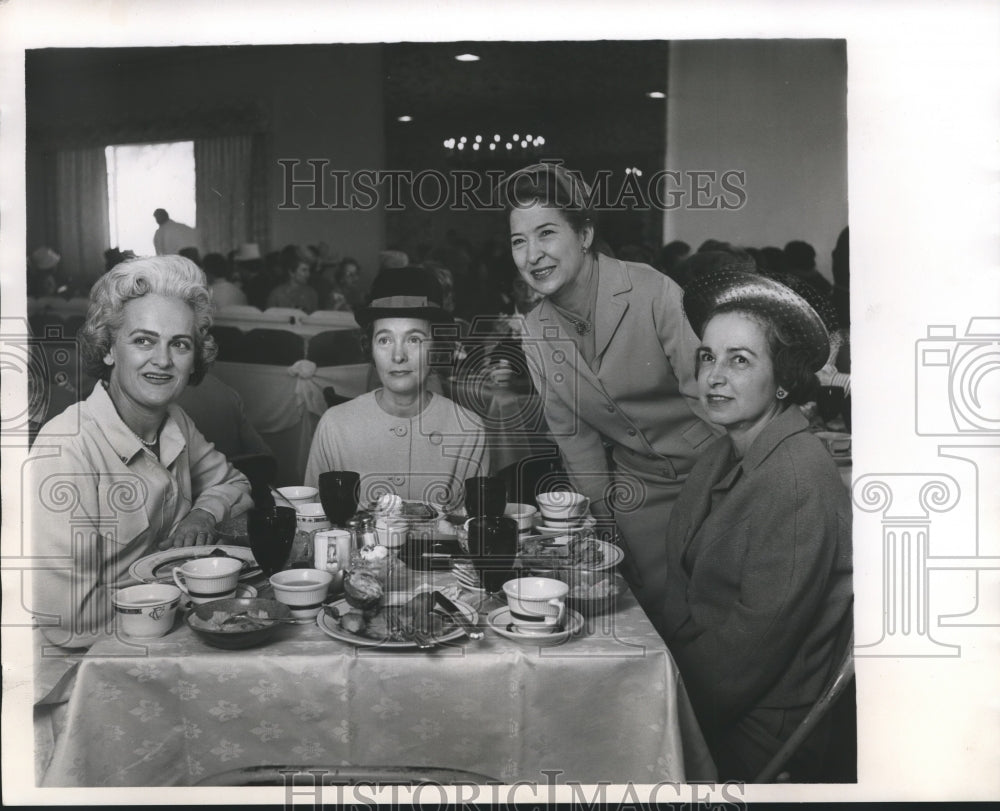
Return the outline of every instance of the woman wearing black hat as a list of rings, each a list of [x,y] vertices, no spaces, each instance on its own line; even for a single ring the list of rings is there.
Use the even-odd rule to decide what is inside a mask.
[[[382,270],[373,282],[371,303],[355,312],[382,386],[377,389],[325,412],[315,432],[305,474],[305,484],[316,486],[320,474],[329,470],[352,470],[361,473],[361,502],[370,501],[389,491],[409,500],[432,502],[449,511],[462,504],[464,480],[489,473],[489,457],[483,427],[476,417],[447,398],[426,388],[437,329],[454,321],[442,306],[442,288],[432,272],[417,267]]]
[[[697,374],[700,397],[712,420],[727,431],[697,461],[673,510],[666,534],[667,574],[653,618],[676,660],[723,780],[751,780],[790,735],[822,691],[844,651],[852,629],[852,558],[850,501],[835,464],[798,408],[815,374],[829,355],[828,333],[813,307],[787,286],[757,275],[732,270],[700,278],[687,287],[683,306],[700,339]],[[821,728],[798,752],[789,769],[796,780],[821,780],[830,730]]]
[[[535,388],[543,399],[545,419],[557,443],[574,488],[590,498],[592,514],[603,519],[613,514],[628,556],[622,568],[636,597],[647,611],[664,575],[663,531],[672,505],[694,460],[715,435],[701,414],[693,375],[697,339],[683,315],[681,288],[648,265],[619,261],[596,250],[594,219],[589,207],[589,190],[576,176],[555,164],[540,164],[517,171],[506,179],[503,192],[509,219],[512,257],[522,279],[544,299],[525,317],[522,343]]]

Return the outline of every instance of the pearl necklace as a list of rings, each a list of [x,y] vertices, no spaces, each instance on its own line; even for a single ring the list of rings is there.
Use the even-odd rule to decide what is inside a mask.
[[[134,436],[147,448],[153,449],[158,443],[159,441],[159,434],[153,441],[148,441],[144,439],[135,432],[130,430]]]

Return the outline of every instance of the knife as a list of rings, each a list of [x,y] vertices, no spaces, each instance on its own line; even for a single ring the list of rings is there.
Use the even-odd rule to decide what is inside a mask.
[[[466,634],[471,640],[478,640],[483,638],[484,633],[465,616],[452,600],[436,589],[433,593],[433,597],[436,603],[446,611],[448,615]]]

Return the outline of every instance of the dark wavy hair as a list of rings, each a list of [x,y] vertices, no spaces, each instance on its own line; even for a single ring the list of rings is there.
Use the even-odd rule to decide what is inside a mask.
[[[119,264],[98,279],[91,291],[91,301],[86,320],[77,335],[86,372],[97,379],[108,380],[112,369],[104,361],[124,320],[123,309],[129,301],[152,294],[179,299],[192,308],[195,317],[194,344],[194,368],[188,384],[195,385],[201,381],[217,354],[216,344],[209,332],[212,322],[211,300],[203,271],[189,259],[176,255],[166,255],[129,260]]]
[[[786,406],[793,403],[801,405],[815,399],[817,359],[815,349],[798,341],[780,320],[768,312],[747,306],[739,301],[717,306],[705,320],[706,326],[713,317],[726,313],[737,313],[745,316],[762,327],[770,354],[776,384],[789,392],[782,402]],[[696,375],[700,374],[700,364],[696,364]]]
[[[543,163],[521,169],[508,176],[500,187],[501,201],[508,219],[513,209],[529,207],[536,204],[559,209],[573,230],[579,235],[588,224],[594,229],[594,241],[598,240],[596,216],[589,206],[590,192],[585,183],[571,172],[556,164]]]

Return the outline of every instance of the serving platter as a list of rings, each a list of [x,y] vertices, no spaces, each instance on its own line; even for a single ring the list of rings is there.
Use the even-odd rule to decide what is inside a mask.
[[[240,560],[244,564],[239,579],[243,581],[250,580],[260,575],[261,571],[249,548],[227,545],[211,545],[168,549],[148,555],[133,562],[129,568],[129,574],[138,581],[151,583],[158,582],[173,582],[173,569],[189,561],[221,552],[230,557]]]
[[[375,639],[354,634],[341,628],[338,621],[325,610],[321,610],[316,621],[319,628],[330,637],[359,647],[375,647],[397,650],[418,649],[417,642],[410,640]],[[441,644],[463,638],[465,634],[460,627],[452,625],[439,634],[430,636],[435,644]],[[475,608],[461,600],[456,599],[452,601],[467,620],[473,623],[478,623],[478,614]],[[342,615],[355,609],[343,598],[332,603],[331,607]],[[405,601],[404,597],[395,597],[391,605],[400,605]],[[406,599],[412,595],[405,595]]]

